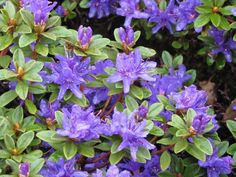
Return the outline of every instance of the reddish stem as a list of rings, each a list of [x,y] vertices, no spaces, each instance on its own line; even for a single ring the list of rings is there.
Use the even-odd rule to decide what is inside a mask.
[[[153,151],[152,154],[153,155],[159,155],[168,150],[172,149],[174,147],[174,143],[173,145],[169,145],[165,147],[162,147],[161,149],[157,151]]]

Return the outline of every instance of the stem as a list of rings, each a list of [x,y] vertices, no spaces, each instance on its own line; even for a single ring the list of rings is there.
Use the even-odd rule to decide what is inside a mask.
[[[0,56],[4,56],[8,53],[9,47],[8,47],[4,49],[0,52]]]
[[[94,168],[92,168],[85,171],[89,172],[93,172],[97,169],[103,168],[104,167],[108,165],[109,163],[110,162],[106,162],[104,163],[99,165]]]
[[[108,158],[110,156],[110,152],[108,152],[94,159],[87,159],[86,163],[95,163],[101,160]]]
[[[152,152],[152,155],[159,155],[168,150],[172,149],[174,146],[174,144],[170,145],[169,145],[165,147],[162,147],[160,150]]]
[[[121,101],[123,96],[123,93],[122,93],[118,95],[115,103],[114,104],[107,113],[107,114],[102,117],[102,118],[100,119],[105,120],[105,118],[111,114],[117,104],[117,103]]]
[[[98,114],[102,116],[106,109],[110,103],[112,99],[112,96],[109,96],[109,97],[105,103],[103,108],[101,112]]]

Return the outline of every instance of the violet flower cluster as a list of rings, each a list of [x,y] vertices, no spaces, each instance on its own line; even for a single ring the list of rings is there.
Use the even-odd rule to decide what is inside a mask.
[[[135,81],[139,79],[150,81],[154,81],[156,79],[149,75],[148,70],[149,70],[156,67],[156,63],[152,62],[142,61],[142,57],[138,49],[137,49],[129,54],[121,53],[123,54],[118,54],[116,61],[116,72],[106,80],[110,83],[114,83],[122,81],[123,83],[123,87],[124,93],[128,93],[130,91],[130,87],[134,82]]]
[[[170,33],[173,33],[175,25],[176,31],[181,31],[186,29],[189,24],[193,23],[196,18],[200,15],[195,11],[196,6],[202,5],[200,0],[191,0],[179,1],[175,2],[175,0],[170,0],[166,9],[161,9],[156,1],[152,0],[145,0],[144,3],[145,7],[143,9],[140,0],[115,0],[117,1],[111,0],[90,0],[87,6],[90,8],[89,15],[90,17],[94,17],[96,13],[98,18],[105,16],[107,16],[112,12],[118,15],[126,17],[125,18],[124,26],[131,26],[132,19],[145,19],[149,22],[155,24],[152,30],[153,33],[157,33],[160,29],[164,28],[168,29]]]

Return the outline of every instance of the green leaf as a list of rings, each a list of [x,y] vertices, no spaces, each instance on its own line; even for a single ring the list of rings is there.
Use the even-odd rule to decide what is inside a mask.
[[[26,104],[27,110],[28,110],[30,114],[36,114],[37,110],[37,109],[34,103],[30,100],[26,99],[25,102],[25,106]]]
[[[10,90],[4,93],[0,96],[0,108],[4,107],[5,106],[12,101],[17,97],[17,95],[15,91],[16,90]]]
[[[149,133],[156,136],[163,136],[164,134],[163,128],[162,130],[160,127],[154,126],[150,132]]]
[[[19,153],[22,153],[30,144],[34,138],[34,132],[30,131],[28,132],[27,132],[23,134],[18,138],[17,143],[17,148],[19,151]]]
[[[231,145],[230,145],[228,149],[227,148],[227,153],[231,155],[235,155],[233,154],[236,153],[236,143],[235,143]]]
[[[183,62],[183,56],[181,55],[179,55],[175,57],[173,61],[173,67],[175,68],[182,64]]]
[[[38,84],[32,84],[34,85],[30,85],[29,88],[29,92],[35,94],[42,94],[46,92],[46,90],[42,85]]]
[[[110,40],[106,38],[98,38],[100,39],[96,39],[92,40],[91,45],[90,43],[89,49],[99,49],[103,48],[109,44],[110,42]]]
[[[11,45],[13,41],[13,38],[11,34],[5,34],[4,36],[0,36],[0,51],[3,50]]]
[[[136,31],[135,33],[134,31],[134,43],[136,43],[140,37],[141,33],[140,31]]]
[[[173,41],[171,45],[172,45],[172,47],[176,49],[180,49],[182,46],[182,44],[178,41]]]
[[[19,47],[23,48],[24,47],[25,47],[29,45],[37,40],[37,35],[32,33],[33,34],[24,34],[20,36],[19,41]]]
[[[14,148],[15,150],[15,143],[12,137],[7,134],[7,135],[4,136],[4,143],[6,147],[8,150],[9,151],[11,152]]]
[[[166,170],[170,165],[171,161],[171,157],[169,153],[166,151],[164,152],[163,152],[160,158],[160,164],[162,171]]]
[[[16,91],[15,89],[17,95],[23,100],[25,100],[27,98],[28,92],[28,88],[29,88],[27,84],[21,81],[18,81],[18,83],[16,87]]]
[[[155,103],[151,105],[148,110],[148,117],[156,117],[157,116],[163,111],[164,107],[162,103]]]
[[[151,154],[149,150],[143,147],[140,147],[138,148],[137,157],[145,158],[143,159],[151,160]]]
[[[62,122],[64,115],[62,112],[58,111],[55,112],[55,117],[58,125],[60,126],[58,127],[62,127]]]
[[[114,35],[115,39],[118,43],[122,44],[122,41],[120,39],[119,34],[118,30],[119,32],[119,28],[116,28],[114,31]]]
[[[49,51],[48,46],[45,45],[41,43],[37,43],[37,45],[35,47],[37,53],[43,56],[47,56]]]
[[[185,129],[181,129],[176,132],[176,137],[184,137],[184,138],[189,136],[191,134]]]
[[[34,18],[31,12],[28,11],[23,9],[24,8],[21,8],[20,13],[23,20],[27,25],[31,27],[32,30],[34,26]]]
[[[115,153],[114,153],[110,155],[109,160],[110,163],[114,165],[120,162],[120,161],[124,156],[125,155],[124,151],[120,151]]]
[[[227,141],[224,141],[220,142],[218,145],[217,143],[218,151],[218,155],[219,157],[223,156],[226,152],[229,146],[229,142]]]
[[[22,24],[21,25],[16,27],[16,31],[14,32],[18,33],[23,34],[28,34],[32,32],[32,30],[28,25]]]
[[[197,28],[203,27],[205,25],[210,21],[210,15],[208,14],[203,14],[199,16],[198,16],[194,23],[194,27]]]
[[[138,100],[142,100],[144,95],[143,94],[143,89],[134,85],[131,86],[130,94],[134,96],[134,97],[140,99]]]
[[[46,25],[46,29],[48,29],[58,25],[60,25],[61,21],[61,18],[58,16],[54,16],[50,17],[47,21]]]
[[[33,174],[37,174],[42,168],[44,164],[45,160],[42,158],[41,158],[34,160],[30,165],[30,173]]]
[[[213,13],[213,15],[212,13],[210,17],[211,21],[215,27],[218,27],[220,25],[221,21],[221,16],[217,13]]]
[[[16,9],[14,5],[11,1],[6,1],[4,8],[7,12],[10,18],[14,19],[16,13]]]
[[[141,46],[136,47],[138,48],[142,56],[142,58],[149,58],[155,55],[156,55],[156,51],[150,48],[145,47]]]
[[[10,70],[6,69],[1,69],[0,72],[0,82],[1,80],[5,80],[15,77],[17,77],[17,74]]]
[[[227,126],[230,131],[235,139],[236,139],[236,122],[232,120],[228,120],[226,123]]]
[[[93,146],[92,148],[91,145],[84,143],[82,143],[78,145],[78,153],[79,153],[85,156],[90,158],[94,157],[95,153]]]
[[[195,137],[193,138],[194,144],[195,146],[203,152],[207,154],[208,155],[212,155],[213,153],[213,148],[210,142],[207,138],[203,137]]]
[[[206,160],[206,155],[194,145],[193,144],[189,144],[187,148],[186,149],[187,152],[191,155],[199,160],[204,161]]]
[[[54,41],[58,38],[57,37],[54,33],[47,31],[48,32],[44,32],[40,34],[46,38],[50,39]]]
[[[190,127],[192,124],[192,122],[195,116],[196,116],[196,112],[192,109],[191,108],[187,110],[186,121],[188,127]]]
[[[4,150],[0,150],[0,158],[2,159],[5,158],[3,159],[7,158],[6,159],[11,157],[11,154],[8,152]]]
[[[25,63],[25,58],[23,53],[21,49],[16,49],[14,52],[13,56],[13,60],[15,67],[15,68],[22,67],[23,67],[23,66]]]
[[[183,138],[179,139],[178,140],[175,145],[174,147],[174,151],[176,154],[181,152],[187,148],[188,147],[188,143],[186,139],[181,139]]]
[[[66,142],[63,147],[63,151],[64,155],[66,158],[68,160],[72,158],[76,155],[78,149],[76,145],[72,142]]]
[[[8,68],[9,65],[11,61],[11,57],[8,55],[3,55],[5,56],[0,56],[0,66],[5,69]]]
[[[187,85],[189,85],[193,84],[196,78],[196,74],[197,76],[196,71],[196,70],[191,69],[193,70],[189,70],[185,73],[188,74],[190,74],[192,76],[191,79],[190,79],[184,83]]]
[[[24,116],[23,110],[22,106],[17,106],[13,111],[11,116],[11,120],[13,124],[18,124],[16,123],[21,124],[22,123]]]
[[[224,30],[230,30],[230,24],[226,18],[222,16],[221,17],[221,21],[219,27],[223,29]]]
[[[125,102],[127,107],[129,111],[133,112],[136,108],[138,108],[139,105],[138,104],[134,98],[128,95],[125,97]]]
[[[168,51],[163,51],[162,54],[162,59],[165,65],[168,67],[172,66],[173,63],[171,62],[173,62],[173,58],[172,57]]]
[[[179,129],[186,129],[186,127],[185,123],[182,118],[175,114],[173,114],[172,117],[171,122],[168,122],[168,125],[170,125]]]

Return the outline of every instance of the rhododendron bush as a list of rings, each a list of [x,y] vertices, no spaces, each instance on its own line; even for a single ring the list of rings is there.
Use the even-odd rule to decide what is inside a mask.
[[[62,1],[36,0],[0,0],[0,177],[215,177],[236,176],[234,169],[236,165],[236,64],[236,20],[236,0],[66,0]]]

